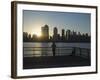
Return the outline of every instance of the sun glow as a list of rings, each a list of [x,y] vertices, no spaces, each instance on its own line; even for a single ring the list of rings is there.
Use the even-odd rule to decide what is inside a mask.
[[[35,27],[33,31],[32,29],[32,35],[36,35],[37,37],[41,37],[41,29],[36,27]]]
[[[34,23],[31,23],[29,31],[32,35],[36,35],[37,37],[41,37],[42,36],[41,31],[41,27],[45,25],[43,22],[44,21],[39,20],[41,21],[37,20],[39,21],[35,21]]]
[[[41,37],[41,33],[39,32],[34,32],[33,34],[37,35],[37,37]]]

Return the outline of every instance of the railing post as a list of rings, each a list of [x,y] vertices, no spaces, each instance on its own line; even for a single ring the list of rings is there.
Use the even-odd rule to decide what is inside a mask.
[[[81,48],[79,48],[80,53],[80,57],[82,55],[81,52]]]
[[[88,60],[90,57],[90,53],[88,49],[87,50],[88,56]]]

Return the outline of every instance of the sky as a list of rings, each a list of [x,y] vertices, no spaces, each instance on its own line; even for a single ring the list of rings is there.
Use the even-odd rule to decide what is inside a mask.
[[[67,12],[62,12],[46,11],[41,11],[27,10],[23,10],[23,32],[27,32],[31,34],[35,34],[39,36],[41,35],[41,27],[43,27],[46,23],[49,27],[49,33],[52,37],[53,32],[53,28],[56,27],[58,28],[58,33],[62,34],[61,33],[61,31],[63,28],[66,32],[67,29],[70,29],[71,31],[75,30],[73,31],[84,33],[88,33],[90,35],[91,28],[89,27],[91,26],[90,23],[91,25],[90,21],[91,15],[88,13],[83,13]]]

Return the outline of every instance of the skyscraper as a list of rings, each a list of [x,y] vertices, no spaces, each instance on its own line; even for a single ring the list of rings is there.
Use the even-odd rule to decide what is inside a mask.
[[[72,40],[73,41],[77,40],[77,35],[75,31],[73,29],[72,34],[72,38],[71,36]]]
[[[58,29],[55,27],[54,26],[53,33],[53,40],[58,40]]]
[[[62,29],[62,40],[65,40],[65,31],[66,30]]]
[[[49,40],[49,26],[47,25],[43,25],[45,26],[41,27],[42,39],[45,40]]]
[[[67,40],[70,40],[71,32],[72,31],[68,30],[66,32],[66,36]]]
[[[58,31],[56,27],[54,27],[54,32],[53,30],[54,35],[57,35],[58,33]]]

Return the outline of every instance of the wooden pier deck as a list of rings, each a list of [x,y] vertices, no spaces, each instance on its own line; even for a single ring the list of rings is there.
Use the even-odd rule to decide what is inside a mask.
[[[70,67],[85,66],[90,66],[91,65],[90,62],[91,64],[90,59],[84,58],[80,56],[74,56],[68,55],[66,56],[50,56],[36,57],[24,57],[23,60],[23,69],[29,69],[44,68],[48,68],[63,67]]]

